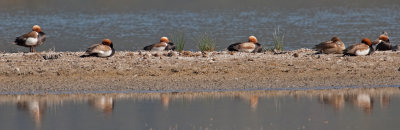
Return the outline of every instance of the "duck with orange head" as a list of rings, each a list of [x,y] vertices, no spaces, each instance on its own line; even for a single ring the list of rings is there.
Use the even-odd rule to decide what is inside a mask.
[[[373,44],[377,44],[376,49],[376,51],[383,51],[392,50],[392,45],[389,39],[388,33],[386,32],[382,32],[381,36],[380,34],[378,38],[378,39],[373,42]]]
[[[374,50],[372,46],[372,42],[367,38],[363,38],[361,42],[362,43],[354,44],[345,49],[343,52],[344,55],[355,56],[360,56],[369,55],[373,54]]]
[[[160,42],[149,45],[144,47],[144,50],[151,51],[160,51],[171,50],[175,50],[175,46],[174,43],[170,42],[168,38],[166,37],[161,37],[160,40]]]
[[[113,47],[113,44],[110,39],[104,39],[101,44],[94,44],[87,49],[87,51],[80,57],[87,57],[91,56],[100,57],[110,57],[114,55],[115,53],[115,51]]]
[[[262,47],[260,43],[259,45],[257,38],[254,36],[249,36],[248,41],[249,42],[242,42],[231,44],[228,48],[227,47],[228,51],[233,51],[246,52],[251,53],[249,52],[256,53],[262,52]]]
[[[30,52],[35,52],[35,47],[42,45],[45,41],[46,40],[46,36],[44,32],[43,33],[40,27],[41,26],[35,25],[32,27],[32,31],[23,35],[20,36],[15,38],[14,44],[21,46],[28,47],[30,48]]]

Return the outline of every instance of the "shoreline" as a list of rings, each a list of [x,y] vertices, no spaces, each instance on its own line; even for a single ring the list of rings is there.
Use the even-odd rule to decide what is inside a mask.
[[[0,92],[3,93],[40,91],[45,92],[69,92],[122,91],[164,91],[168,90],[195,91],[244,90],[256,90],[284,88],[289,88],[299,89],[304,88],[308,89],[336,87],[364,87],[387,86],[400,86],[400,61],[400,52],[393,52],[389,51],[377,52],[370,56],[344,57],[340,54],[313,54],[317,52],[309,49],[300,49],[291,51],[256,53],[246,53],[222,51],[205,53],[197,52],[139,52],[119,51],[111,58],[99,58],[95,57],[83,58],[78,57],[85,52],[50,52],[28,53],[0,53]]]

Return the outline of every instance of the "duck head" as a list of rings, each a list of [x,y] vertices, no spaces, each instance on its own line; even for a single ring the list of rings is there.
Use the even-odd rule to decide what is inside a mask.
[[[258,43],[258,41],[256,37],[254,36],[249,36],[249,42]]]
[[[41,32],[41,29],[39,25],[35,25],[32,27],[32,31],[35,31],[39,33]]]
[[[337,37],[335,36],[336,37],[332,37],[331,41],[334,42],[342,41]]]
[[[113,44],[110,39],[104,39],[102,42],[103,45],[106,45],[111,47],[112,48],[113,48]]]
[[[361,42],[362,43],[363,43],[369,46],[372,46],[372,41],[371,43],[370,39],[366,38],[363,38]]]
[[[379,36],[379,43],[383,41],[388,42],[389,42],[389,37],[387,35],[383,35],[383,34]]]
[[[169,39],[166,37],[161,37],[160,39],[160,43],[161,42],[169,43]]]

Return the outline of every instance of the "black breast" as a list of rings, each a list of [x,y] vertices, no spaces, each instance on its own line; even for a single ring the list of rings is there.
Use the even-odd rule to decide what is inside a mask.
[[[392,50],[392,46],[391,43],[385,42],[381,42],[376,46],[376,50],[382,51],[391,50]]]

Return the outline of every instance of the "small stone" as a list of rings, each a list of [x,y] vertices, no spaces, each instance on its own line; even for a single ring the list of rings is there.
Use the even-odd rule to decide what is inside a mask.
[[[386,57],[385,56],[384,61],[387,61],[392,62],[394,60],[390,57]]]
[[[191,56],[191,52],[189,51],[184,51],[183,54],[183,56]]]
[[[158,53],[154,53],[153,56],[155,57],[159,57],[162,56]]]
[[[179,72],[179,70],[177,69],[171,69],[171,72]]]
[[[202,57],[208,57],[208,52],[202,52]]]
[[[202,56],[202,53],[195,53],[194,55],[195,57]]]
[[[214,57],[213,56],[212,61],[216,61],[216,58]]]
[[[134,56],[134,54],[132,51],[131,53],[127,53],[126,56],[132,56],[130,57]]]
[[[171,51],[166,55],[169,57],[176,56],[177,54],[175,52]]]
[[[299,55],[300,54],[296,53],[292,55],[295,57],[299,57]]]
[[[143,55],[143,59],[147,59],[151,57],[148,55]]]

